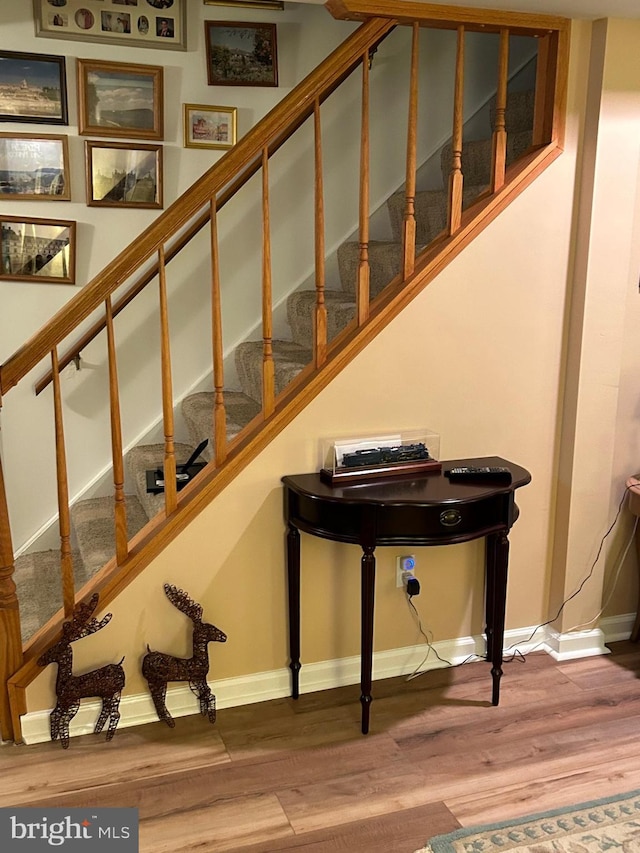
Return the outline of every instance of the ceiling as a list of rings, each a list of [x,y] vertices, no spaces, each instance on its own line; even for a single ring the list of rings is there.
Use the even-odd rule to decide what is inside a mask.
[[[457,5],[471,7],[513,11],[524,11],[533,13],[558,15],[573,18],[600,18],[604,17],[619,18],[631,18],[640,19],[640,0],[462,0],[458,3],[447,0],[419,0],[419,2],[429,2],[435,5]]]

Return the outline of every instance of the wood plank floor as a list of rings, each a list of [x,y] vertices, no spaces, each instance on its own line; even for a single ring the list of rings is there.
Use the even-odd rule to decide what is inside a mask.
[[[141,853],[184,851],[248,853],[363,851],[370,853],[410,853],[424,845],[430,836],[477,823],[500,820],[640,788],[640,647],[630,643],[615,643],[611,655],[559,664],[542,652],[505,665],[500,707],[491,707],[489,666],[483,662],[427,673],[415,680],[391,679],[374,683],[370,735],[361,736],[358,686],[220,711],[215,726],[198,716],[177,719],[174,730],[161,723],[119,730],[109,744],[101,736],[73,737],[68,751],[53,743],[25,746],[4,745],[0,750],[0,806],[126,806],[139,808]]]

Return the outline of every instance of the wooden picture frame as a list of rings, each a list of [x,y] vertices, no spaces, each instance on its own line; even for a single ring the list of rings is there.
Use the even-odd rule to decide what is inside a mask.
[[[69,201],[71,197],[70,190],[68,140],[66,135],[47,135],[0,133],[0,199],[7,200]]]
[[[0,216],[0,280],[23,281],[46,283],[75,284],[75,249],[76,221],[14,216]]]
[[[261,86],[277,87],[278,83],[276,25],[272,23],[260,23],[213,21],[205,21],[205,35],[208,81],[208,85]]]
[[[7,51],[0,52],[0,121],[27,122],[60,125],[68,125],[67,91],[65,57],[52,55]]]
[[[236,144],[237,124],[237,108],[185,103],[183,109],[184,147],[215,149],[227,149]]]
[[[161,140],[164,134],[163,89],[163,66],[157,66],[82,59],[77,59],[78,113],[79,134],[84,135]]]
[[[71,39],[92,42],[111,43],[145,48],[187,50],[186,0],[33,0],[36,37]]]
[[[125,142],[87,141],[85,142],[86,150],[87,205],[91,206],[160,209],[163,207],[162,146],[153,144],[138,144]]]

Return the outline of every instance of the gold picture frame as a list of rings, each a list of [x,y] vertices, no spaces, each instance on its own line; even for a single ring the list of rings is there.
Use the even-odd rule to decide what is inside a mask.
[[[160,49],[187,50],[186,4],[188,0],[33,0],[36,37],[70,39]]]
[[[76,221],[1,215],[0,220],[0,280],[23,281],[46,283],[75,284],[75,249]]]
[[[69,201],[71,197],[69,175],[68,137],[64,135],[0,133],[0,200]]]
[[[214,149],[229,149],[236,143],[237,131],[237,107],[216,106],[184,103],[183,109],[184,147]]]
[[[161,140],[164,134],[163,87],[163,66],[157,66],[82,59],[77,59],[78,115],[79,131],[81,135]]]
[[[263,9],[284,10],[284,0],[203,0],[204,5],[242,7],[257,9]]]
[[[86,170],[87,206],[159,209],[163,207],[162,155],[163,150],[161,145],[123,142],[112,142],[87,140],[85,144],[86,148]]]

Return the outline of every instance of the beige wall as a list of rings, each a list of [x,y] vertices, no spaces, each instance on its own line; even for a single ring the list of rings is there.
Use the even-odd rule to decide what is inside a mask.
[[[175,581],[203,604],[206,616],[229,634],[227,645],[211,647],[212,680],[286,667],[286,612],[281,475],[316,469],[319,441],[334,435],[426,427],[440,433],[442,457],[499,454],[532,470],[532,483],[517,494],[521,515],[512,532],[507,628],[534,626],[550,616],[549,590],[571,591],[608,525],[623,477],[636,452],[633,377],[638,358],[633,344],[638,251],[637,156],[624,173],[628,186],[618,187],[617,153],[612,141],[623,117],[607,107],[625,103],[639,117],[634,93],[606,98],[597,137],[606,141],[595,159],[594,197],[607,199],[604,210],[593,210],[594,235],[578,241],[579,231],[589,234],[577,190],[585,192],[584,175],[578,170],[591,52],[591,26],[577,23],[573,27],[566,152],[361,354],[116,601],[110,626],[76,650],[77,667],[126,656],[127,694],[144,691],[137,666],[146,646],[187,651],[184,620],[163,598],[162,583]],[[322,661],[357,654],[359,639],[358,549],[303,536],[303,662]],[[439,641],[482,631],[482,549],[478,542],[446,548],[416,549],[422,592],[416,603],[424,626]],[[393,649],[417,642],[416,630],[395,580],[395,548],[378,550],[376,650]],[[615,64],[603,76],[617,90],[633,82],[640,38],[637,25],[612,23],[604,55]],[[44,673],[28,690],[28,710],[51,707],[53,672]],[[587,585],[570,619],[595,616],[601,605],[601,580]],[[612,613],[623,614],[634,610],[633,563],[629,562]],[[621,190],[627,227],[607,226]],[[557,470],[569,472],[556,500]],[[565,405],[564,394],[575,394],[575,405]],[[615,241],[615,264],[606,236]],[[572,416],[563,429],[561,412]],[[577,322],[569,309],[584,312]],[[564,552],[569,569],[557,560]]]

